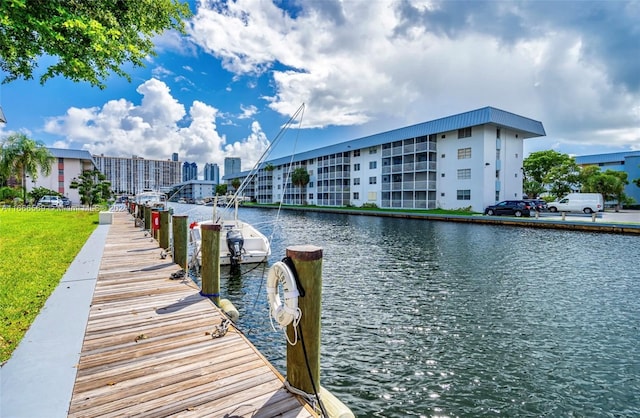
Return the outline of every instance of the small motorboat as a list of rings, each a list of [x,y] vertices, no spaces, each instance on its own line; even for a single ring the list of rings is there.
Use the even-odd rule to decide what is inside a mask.
[[[135,195],[135,201],[136,205],[141,206],[148,206],[154,209],[164,210],[167,209],[167,195],[160,192],[146,191]]]
[[[219,219],[216,221],[211,220],[200,222],[193,222],[190,226],[190,239],[193,249],[193,253],[191,258],[193,263],[197,262],[198,267],[201,266],[201,242],[202,238],[201,229],[202,224],[212,224],[216,223],[221,225],[220,238],[220,265],[227,265],[236,266],[240,264],[259,263],[266,262],[271,252],[269,240],[257,229],[249,223],[239,220],[237,215],[238,211],[238,205],[236,202],[234,215],[233,219]],[[214,219],[216,219],[215,210],[214,208]]]
[[[236,219],[232,220],[221,220],[216,223],[221,224],[220,239],[220,265],[231,265],[233,266],[241,264],[266,262],[271,253],[269,241],[265,236],[250,224]],[[213,224],[213,221],[205,221],[203,222],[195,222],[190,225],[190,238],[194,248],[194,255],[197,259],[198,265],[201,265],[201,242],[202,238],[201,229],[202,224]]]

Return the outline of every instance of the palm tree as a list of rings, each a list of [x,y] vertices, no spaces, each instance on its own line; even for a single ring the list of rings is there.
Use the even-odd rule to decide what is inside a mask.
[[[234,193],[236,193],[237,195],[238,190],[240,187],[242,182],[241,181],[239,178],[234,178],[231,182],[231,184],[234,189]]]
[[[302,167],[298,167],[292,172],[291,179],[292,184],[300,188],[300,204],[303,204],[302,193],[302,188],[306,186],[309,183],[310,179],[309,173],[307,172],[306,168]]]
[[[43,142],[33,140],[21,133],[15,133],[8,136],[0,145],[0,173],[6,178],[13,176],[19,177],[23,192],[23,198],[26,203],[26,176],[29,175],[33,180],[37,179],[39,169],[47,177],[51,172],[51,167],[55,159],[46,147]]]

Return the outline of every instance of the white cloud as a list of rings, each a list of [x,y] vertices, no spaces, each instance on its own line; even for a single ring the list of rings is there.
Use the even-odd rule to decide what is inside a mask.
[[[123,99],[109,101],[103,107],[79,108],[69,108],[65,115],[48,119],[45,125],[45,132],[62,136],[66,139],[56,143],[57,147],[86,149],[91,153],[112,156],[127,157],[135,155],[151,159],[168,159],[174,151],[179,153],[181,161],[195,161],[202,166],[206,163],[217,163],[223,172],[225,157],[241,157],[245,167],[253,166],[269,144],[258,123],[252,124],[252,131],[248,137],[233,144],[228,144],[225,137],[218,132],[216,122],[219,113],[217,109],[199,101],[194,101],[187,114],[183,105],[174,98],[165,83],[152,78],[140,85],[136,91],[142,95],[140,106]]]
[[[241,106],[242,114],[238,116],[238,119],[249,119],[256,115],[258,111],[257,107],[253,105],[246,106],[242,105]]]
[[[637,111],[640,101],[638,76],[624,78],[610,48],[605,59],[603,45],[611,45],[613,36],[625,37],[619,44],[629,46],[626,52],[637,51],[637,42],[630,42],[634,16],[620,15],[618,5],[596,7],[603,18],[621,22],[614,35],[597,33],[593,18],[583,4],[572,2],[554,5],[555,14],[544,4],[533,3],[404,1],[338,2],[296,1],[296,13],[287,13],[269,1],[238,0],[209,10],[210,3],[201,2],[190,27],[190,36],[202,49],[222,60],[223,67],[238,76],[270,76],[274,92],[262,96],[276,112],[290,117],[302,102],[306,102],[305,127],[367,124],[378,129],[388,129],[489,105],[541,120],[550,136],[565,144],[599,143],[603,141],[614,147],[640,148],[640,116]],[[571,25],[562,24],[564,15],[576,16]],[[627,12],[637,13],[638,8],[626,8]]]
[[[166,78],[174,75],[174,73],[166,68],[160,65],[155,67],[152,70],[152,74],[154,78],[160,79],[164,79]]]

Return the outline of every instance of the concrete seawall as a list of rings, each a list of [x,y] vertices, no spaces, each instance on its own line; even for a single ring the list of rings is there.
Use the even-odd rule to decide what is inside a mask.
[[[564,221],[561,214],[544,213],[537,219],[533,217],[490,216],[480,215],[455,215],[412,212],[353,209],[347,208],[304,207],[282,206],[281,210],[288,210],[371,216],[396,218],[483,224],[488,225],[500,225],[521,227],[568,230],[619,234],[640,235],[640,211],[603,212],[597,215],[594,223],[592,216],[579,213],[567,213]],[[255,206],[247,205],[248,208],[278,209],[278,206]]]

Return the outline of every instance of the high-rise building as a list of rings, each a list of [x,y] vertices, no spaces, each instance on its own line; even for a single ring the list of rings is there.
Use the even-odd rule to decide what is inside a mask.
[[[178,153],[173,153],[172,156],[172,161],[179,161],[179,157]]]
[[[193,163],[186,162],[183,163],[182,172],[182,181],[197,180],[197,165],[194,161]]]
[[[224,176],[229,176],[233,174],[236,174],[241,172],[241,159],[238,157],[226,157],[224,161]]]
[[[204,173],[204,180],[207,181],[212,181],[217,184],[221,183],[220,182],[219,168],[217,164],[213,163],[207,163],[205,164]]]
[[[104,174],[111,183],[111,187],[114,193],[121,194],[134,194],[142,192],[146,190],[157,191],[165,191],[170,189],[172,185],[180,182],[180,164],[178,161],[164,160],[155,160],[145,159],[134,155],[130,158],[122,157],[110,157],[102,155],[93,155],[93,159],[98,170]]]

